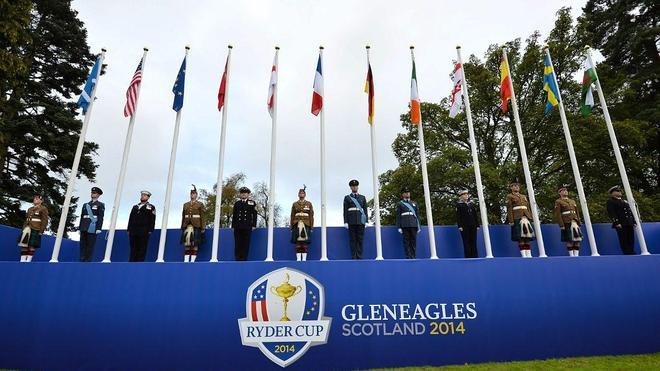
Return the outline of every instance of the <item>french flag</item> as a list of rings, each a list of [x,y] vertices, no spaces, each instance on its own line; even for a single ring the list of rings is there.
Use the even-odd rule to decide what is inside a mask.
[[[313,89],[314,89],[311,109],[311,113],[316,116],[320,113],[323,107],[323,86],[322,63],[322,53],[320,51],[317,65]]]

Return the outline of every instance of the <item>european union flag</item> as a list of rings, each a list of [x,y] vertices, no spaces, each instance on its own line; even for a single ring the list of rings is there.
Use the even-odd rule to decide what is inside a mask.
[[[545,60],[544,74],[543,83],[543,89],[548,93],[545,114],[548,114],[553,108],[559,104],[559,96],[558,85],[553,72],[553,68],[548,55],[546,55]]]
[[[184,95],[185,82],[186,64],[186,58],[185,56],[182,63],[172,90],[173,94],[174,92],[173,110],[178,112],[183,107]]]
[[[100,62],[101,59],[99,55],[89,75],[83,90],[81,94],[77,103],[79,107],[81,107],[83,111],[83,114],[86,114],[87,110],[92,99],[91,97],[98,77],[101,63]]]

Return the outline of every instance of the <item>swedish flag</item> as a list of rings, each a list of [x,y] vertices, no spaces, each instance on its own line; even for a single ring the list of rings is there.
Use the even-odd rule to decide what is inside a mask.
[[[552,64],[548,55],[546,55],[545,60],[544,74],[543,83],[543,89],[548,93],[545,111],[546,115],[556,106],[559,104],[560,94],[559,96],[558,85],[554,73]]]
[[[182,63],[172,90],[174,97],[173,106],[173,110],[178,112],[183,107],[184,95],[185,82],[186,64],[186,58],[185,56]]]

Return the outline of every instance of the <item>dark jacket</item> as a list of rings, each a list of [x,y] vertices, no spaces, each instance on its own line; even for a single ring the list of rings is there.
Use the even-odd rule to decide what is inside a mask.
[[[257,226],[257,219],[256,202],[249,199],[245,201],[239,200],[235,203],[233,208],[232,223],[232,228],[237,229],[250,229]]]
[[[362,225],[366,224],[362,222],[362,211],[366,217],[366,222],[369,218],[366,197],[360,194],[355,195],[352,193],[345,196],[343,204],[343,216],[345,224],[354,225]],[[358,203],[361,206],[362,210],[361,212],[352,199],[356,199]]]
[[[457,224],[459,228],[479,227],[478,215],[478,211],[474,203],[470,202],[466,202],[458,201],[456,204],[456,212]]]
[[[97,201],[95,202],[91,201],[83,205],[79,227],[79,231],[86,232],[89,227],[91,220],[87,212],[86,204],[89,204],[94,215],[97,216],[96,231],[98,231],[102,229],[105,207],[104,203]]]
[[[636,224],[634,217],[629,204],[626,200],[613,197],[610,197],[607,202],[607,211],[609,216],[612,221],[612,227],[615,228],[615,225],[620,224],[623,226],[631,226]]]
[[[396,224],[398,228],[416,228],[420,227],[418,220],[419,214],[417,204],[411,200],[408,202],[401,200],[397,203],[396,210]],[[414,215],[406,205],[406,203],[412,206],[414,210]]]
[[[132,235],[147,235],[155,230],[156,209],[154,205],[147,202],[146,204],[141,207],[139,205],[134,205],[131,211],[129,218],[127,230]]]

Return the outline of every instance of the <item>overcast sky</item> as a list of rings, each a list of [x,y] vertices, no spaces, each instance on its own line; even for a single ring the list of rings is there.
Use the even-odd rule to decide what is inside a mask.
[[[180,226],[181,204],[187,200],[191,183],[210,190],[217,176],[221,114],[217,111],[217,93],[229,43],[234,45],[229,85],[227,137],[224,176],[243,171],[247,176],[247,186],[269,179],[271,124],[266,102],[275,44],[280,46],[276,198],[286,213],[303,183],[308,186],[308,198],[320,212],[319,119],[310,113],[312,87],[319,45],[324,46],[328,225],[342,225],[342,197],[349,192],[347,182],[354,177],[361,182],[360,192],[373,198],[369,129],[366,119],[367,96],[363,91],[366,74],[365,44],[371,44],[371,62],[375,80],[377,163],[378,174],[398,166],[390,147],[401,127],[398,116],[408,109],[411,64],[409,46],[415,45],[420,100],[435,102],[449,95],[451,84],[449,77],[457,43],[462,46],[465,60],[471,53],[481,57],[489,45],[526,37],[538,29],[545,38],[555,22],[555,13],[561,6],[571,6],[576,17],[585,1],[511,1],[503,2],[483,1],[210,1],[125,1],[73,0],[73,4],[88,31],[88,42],[94,54],[107,47],[107,72],[100,80],[87,140],[99,143],[97,181],[93,184],[84,179],[77,183],[75,194],[87,201],[92,184],[103,188],[108,224],[112,207],[128,123],[123,114],[125,91],[145,47],[149,47],[117,227],[125,228],[131,205],[137,202],[141,188],[153,192],[151,200],[159,209],[156,227],[160,227],[175,118],[171,89],[184,54],[184,45],[191,45],[187,68],[185,96],[168,227]]]

